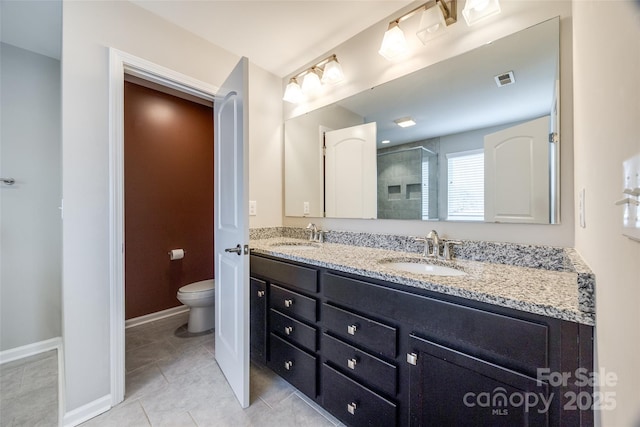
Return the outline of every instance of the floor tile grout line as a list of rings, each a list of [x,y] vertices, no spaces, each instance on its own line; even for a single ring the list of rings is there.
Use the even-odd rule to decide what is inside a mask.
[[[316,403],[311,400],[305,395],[296,389],[293,393],[297,396],[304,402],[330,423],[334,425],[334,426],[338,426],[339,424],[340,423],[336,424],[333,420],[328,418],[324,413],[319,410],[320,409],[328,414],[328,412],[323,408],[322,408]]]
[[[192,420],[195,426],[198,427],[199,427],[199,424],[198,423],[191,413],[191,411],[187,411],[187,413]]]
[[[270,405],[267,401],[260,396],[258,396],[258,400],[261,400],[266,406],[272,410],[274,409],[274,407]]]
[[[149,426],[153,426],[153,425],[145,408],[140,399],[136,399],[136,400],[140,406],[146,418],[149,425]]]

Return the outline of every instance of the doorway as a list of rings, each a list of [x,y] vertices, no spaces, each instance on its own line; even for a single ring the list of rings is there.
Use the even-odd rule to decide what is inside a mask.
[[[213,102],[219,88],[121,51],[111,48],[109,52],[110,70],[110,162],[110,276],[110,344],[111,398],[110,406],[114,406],[123,401],[125,388],[125,310],[124,215],[124,95],[125,75],[137,77],[165,88]]]
[[[125,79],[124,92],[125,262],[125,319],[138,318],[181,306],[175,295],[179,288],[194,282],[213,278],[213,218],[214,214],[213,187],[213,108],[212,102],[187,96],[127,75]],[[183,258],[170,260],[169,251],[181,248],[185,253]]]

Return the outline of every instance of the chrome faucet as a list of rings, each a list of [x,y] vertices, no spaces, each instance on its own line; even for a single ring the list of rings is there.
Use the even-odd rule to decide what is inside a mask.
[[[309,241],[314,242],[323,243],[324,239],[325,231],[318,229],[316,225],[312,223],[309,223],[306,228],[306,229],[310,230]]]
[[[458,241],[442,239],[435,230],[431,230],[425,238],[416,238],[415,241],[424,242],[423,256],[433,258],[440,259],[451,260],[453,255],[452,246],[456,244],[461,244],[462,242]],[[440,249],[441,243],[443,247],[442,252]]]
[[[431,241],[432,246],[432,250],[431,253],[428,253],[427,256],[438,258],[439,258],[440,254],[440,238],[435,230],[431,230],[427,236],[426,238],[427,242]]]

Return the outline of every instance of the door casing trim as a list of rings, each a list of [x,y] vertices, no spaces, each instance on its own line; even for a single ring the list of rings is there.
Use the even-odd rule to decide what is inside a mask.
[[[124,78],[126,73],[155,83],[211,101],[213,101],[220,88],[114,48],[109,48],[109,233],[110,309],[110,372],[111,405],[115,406],[124,400],[125,384],[125,314],[124,299],[125,295],[124,266],[124,89]]]

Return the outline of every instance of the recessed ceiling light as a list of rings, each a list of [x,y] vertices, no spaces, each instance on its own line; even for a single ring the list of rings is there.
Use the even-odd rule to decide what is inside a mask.
[[[404,118],[403,118],[395,120],[394,121],[397,125],[404,128],[416,125],[416,122],[410,117],[406,117]]]

